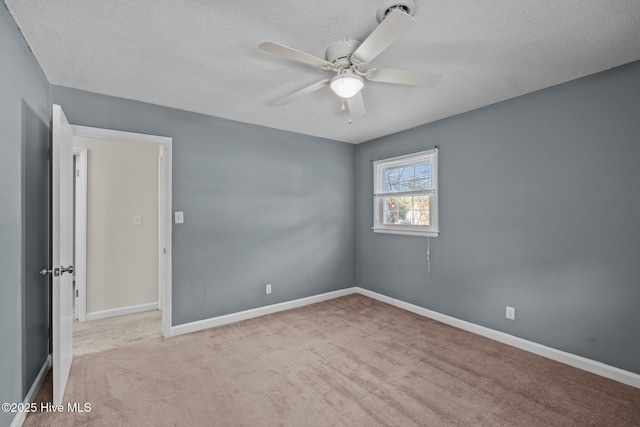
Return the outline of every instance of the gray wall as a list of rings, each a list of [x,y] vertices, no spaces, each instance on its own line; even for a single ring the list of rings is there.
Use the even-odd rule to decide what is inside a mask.
[[[640,207],[640,62],[635,63],[363,144],[356,147],[356,283],[361,287],[468,321],[640,374],[640,224],[638,218]],[[440,237],[431,239],[432,272],[426,270],[426,238],[376,234],[372,233],[372,161],[426,149],[440,144]],[[505,320],[506,305],[516,307],[516,321]]]
[[[52,102],[61,105],[70,123],[81,125],[173,137],[173,211],[184,211],[185,224],[173,225],[173,326],[194,321],[353,286],[355,281],[354,146],[348,144],[255,126],[159,106],[51,85]],[[273,283],[273,294],[265,295],[266,283]]]
[[[40,139],[43,135],[42,126],[48,129],[50,119],[49,92],[48,83],[7,9],[3,2],[0,6],[0,123],[0,199],[0,292],[0,388],[0,402],[20,402],[24,399],[25,380],[31,377],[33,370],[41,367],[46,357],[46,352],[38,357],[31,357],[26,362],[23,347],[32,343],[23,342],[24,317],[31,315],[23,311],[23,282],[24,244],[22,235],[25,216],[23,209],[23,152],[25,148],[25,130]],[[15,414],[0,412],[0,426],[9,426]],[[46,339],[34,345],[41,351],[46,348]],[[43,339],[47,334],[40,329],[36,333]],[[40,324],[37,320],[29,323],[29,327]],[[29,118],[22,117],[25,111],[29,112]],[[49,138],[45,131],[45,142]]]

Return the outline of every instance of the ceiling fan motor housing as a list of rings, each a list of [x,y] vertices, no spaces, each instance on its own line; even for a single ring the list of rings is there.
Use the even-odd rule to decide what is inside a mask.
[[[393,10],[399,10],[413,17],[415,15],[417,8],[417,4],[412,0],[391,0],[386,2],[383,6],[378,9],[376,16],[377,21],[381,23],[387,15]]]
[[[326,52],[326,59],[334,64],[337,69],[342,66],[346,68],[350,65],[350,57],[355,50],[360,46],[361,42],[357,40],[349,39],[345,39],[332,43],[328,48]]]

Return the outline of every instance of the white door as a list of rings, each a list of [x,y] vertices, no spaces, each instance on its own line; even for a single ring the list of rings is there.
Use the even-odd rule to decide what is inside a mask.
[[[64,393],[72,361],[72,347],[73,297],[72,285],[73,269],[73,218],[72,214],[73,204],[73,159],[72,144],[73,132],[60,106],[53,104],[52,131],[52,268],[53,272],[52,283],[52,324],[53,346],[53,404],[58,405],[62,403]]]

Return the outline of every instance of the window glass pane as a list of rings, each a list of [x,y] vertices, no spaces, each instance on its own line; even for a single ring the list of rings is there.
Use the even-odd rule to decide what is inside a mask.
[[[384,213],[383,218],[384,224],[407,225],[422,225],[426,226],[430,225],[430,217],[429,196],[410,196],[408,197],[388,197],[383,199],[383,203]]]
[[[432,184],[431,179],[432,175],[431,170],[431,164],[428,162],[415,164],[398,167],[391,167],[383,169],[382,174],[383,184],[382,192],[399,192],[419,190],[432,189]]]
[[[415,165],[415,173],[416,187],[420,181],[421,189],[432,189],[432,167],[431,163],[426,163],[422,164]]]
[[[431,183],[430,179],[416,179],[415,182],[415,190],[426,190],[431,189]]]

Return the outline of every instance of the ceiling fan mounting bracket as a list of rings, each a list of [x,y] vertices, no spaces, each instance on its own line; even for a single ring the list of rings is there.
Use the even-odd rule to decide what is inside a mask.
[[[360,46],[361,42],[357,40],[349,39],[343,39],[345,40],[340,40],[333,43],[329,46],[326,52],[326,60],[334,64],[334,69],[348,68],[351,64],[350,58],[353,52]]]
[[[389,0],[378,9],[376,16],[377,21],[381,23],[389,13],[393,10],[399,10],[413,17],[415,15],[417,8],[417,4],[412,0]]]

